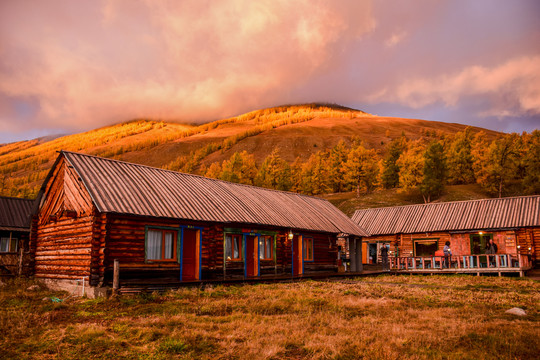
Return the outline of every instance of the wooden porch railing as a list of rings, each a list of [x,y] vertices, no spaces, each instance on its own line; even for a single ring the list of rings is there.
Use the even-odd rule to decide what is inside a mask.
[[[415,257],[416,256],[402,257],[389,257],[390,270],[404,271],[427,270],[433,270],[437,269],[442,270],[446,269],[451,270],[475,270],[479,271],[486,270],[494,270],[503,271],[507,270],[514,271],[527,270],[531,268],[532,264],[528,255],[519,254],[515,255],[507,254],[495,254],[491,255],[454,255],[449,257],[449,265],[445,256]]]

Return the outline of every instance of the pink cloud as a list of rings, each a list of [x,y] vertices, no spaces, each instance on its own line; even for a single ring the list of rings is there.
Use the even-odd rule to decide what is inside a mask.
[[[298,84],[329,62],[334,52],[371,31],[375,27],[369,2],[278,1],[274,0],[260,1],[233,0],[208,3],[204,1],[87,1],[69,5],[62,1],[47,3],[47,7],[38,7],[31,3],[15,2],[1,6],[0,22],[5,21],[0,36],[0,97],[31,97],[39,99],[39,107],[34,126],[44,123],[50,126],[77,130],[94,127],[138,117],[200,121],[228,116],[262,106],[272,105],[287,98],[283,90],[291,84]],[[7,126],[9,118],[0,114],[0,126]]]
[[[435,77],[425,78],[418,77],[407,79],[395,87],[383,89],[373,93],[369,98],[370,102],[395,102],[415,108],[421,108],[440,101],[451,107],[456,106],[461,99],[479,95],[490,99],[491,109],[484,111],[481,116],[514,116],[522,114],[540,114],[540,56],[523,56],[509,60],[503,64],[494,67],[470,66],[451,74],[443,74]]]

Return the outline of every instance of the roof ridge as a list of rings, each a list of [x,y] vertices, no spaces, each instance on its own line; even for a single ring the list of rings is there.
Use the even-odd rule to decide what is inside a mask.
[[[403,205],[380,207],[359,209],[355,210],[355,212],[375,210],[376,209],[402,208],[417,206],[423,206],[427,207],[437,205],[447,204],[462,203],[466,203],[486,201],[500,201],[509,199],[532,198],[540,198],[540,195],[525,195],[521,196],[516,196],[497,198],[488,198],[478,199],[462,200],[443,202],[426,203],[414,204]]]
[[[187,173],[166,169],[151,166],[147,165],[130,162],[114,159],[88,154],[64,150],[60,150],[59,153],[66,153],[89,157],[96,158],[102,160],[113,162],[126,164],[132,166],[136,166],[175,174],[179,174],[208,180],[218,182],[229,184],[236,186],[240,186],[280,193],[287,194],[314,199],[321,200],[319,201],[330,202],[327,200],[319,197],[302,194],[289,191],[270,189],[253,185],[237,183],[232,182],[220,179],[216,179],[194,174]]]
[[[36,200],[34,199],[30,199],[22,198],[7,196],[0,196],[1,199],[10,199],[15,200],[28,201],[32,202]]]

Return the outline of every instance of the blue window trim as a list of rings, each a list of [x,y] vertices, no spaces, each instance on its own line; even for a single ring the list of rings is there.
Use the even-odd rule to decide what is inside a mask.
[[[256,277],[260,277],[260,269],[259,248],[259,243],[261,234],[260,233],[250,232],[249,233],[245,232],[243,234],[242,232],[243,250],[244,272],[244,277],[247,277],[247,267],[246,246],[246,237],[249,236],[254,236],[256,237],[256,241],[257,247],[255,251],[257,260],[257,272]]]
[[[277,265],[277,238],[278,232],[276,231],[259,230],[247,232],[244,231],[240,228],[224,228],[223,233],[223,265],[225,269],[228,261],[232,261],[237,262],[243,261],[245,264],[245,235],[259,236],[258,243],[261,236],[271,236],[273,240],[273,257],[274,265]],[[226,255],[226,238],[227,234],[231,234],[242,235],[242,246],[243,244],[242,254],[243,258],[240,260],[227,260]],[[258,272],[260,277],[260,264],[261,258],[258,259],[259,264],[259,268]],[[244,263],[244,276],[246,276],[246,267]],[[264,261],[271,261],[268,259],[264,259]]]
[[[199,230],[199,273],[198,280],[201,281],[202,279],[202,252],[203,254],[202,245],[202,237],[204,228],[190,225],[180,225],[180,229],[179,234],[180,234],[179,249],[179,253],[180,273],[179,277],[180,281],[183,281],[183,266],[182,262],[183,258],[183,247],[184,229],[195,230]]]

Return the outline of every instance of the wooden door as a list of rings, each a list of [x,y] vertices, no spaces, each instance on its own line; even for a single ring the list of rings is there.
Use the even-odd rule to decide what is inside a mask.
[[[362,242],[362,263],[364,264],[368,264],[368,252],[367,247],[368,249],[368,244],[364,242]]]
[[[245,257],[246,255],[245,264],[245,272],[247,277],[254,277],[259,276],[259,271],[258,240],[257,236],[245,236]]]
[[[302,236],[300,235],[295,235],[293,238],[292,242],[293,254],[293,275],[299,275],[303,274],[303,251]]]
[[[198,231],[191,229],[183,229],[182,246],[183,246],[182,253],[182,259],[181,263],[182,269],[182,281],[188,281],[199,280],[199,250]]]

